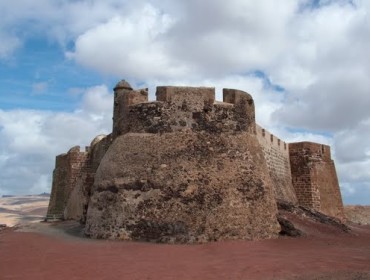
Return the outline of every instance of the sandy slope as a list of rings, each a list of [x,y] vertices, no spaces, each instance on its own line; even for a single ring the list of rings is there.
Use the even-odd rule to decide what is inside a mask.
[[[10,227],[18,224],[26,224],[32,222],[36,222],[42,220],[46,215],[47,208],[49,201],[49,197],[33,195],[31,196],[18,196],[12,197],[0,198],[0,224],[5,224]]]
[[[364,225],[370,225],[370,206],[351,205],[347,205],[346,207],[345,205],[345,214],[347,219],[352,222]]]

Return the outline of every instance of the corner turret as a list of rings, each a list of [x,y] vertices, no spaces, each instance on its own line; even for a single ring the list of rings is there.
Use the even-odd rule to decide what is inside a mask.
[[[113,122],[113,139],[119,135],[118,128],[119,123],[125,120],[128,113],[128,107],[131,105],[148,101],[148,89],[134,90],[128,82],[122,79],[114,88],[114,99]]]

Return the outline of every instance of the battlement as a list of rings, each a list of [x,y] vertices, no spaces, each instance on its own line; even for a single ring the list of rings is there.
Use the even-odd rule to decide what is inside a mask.
[[[258,125],[256,125],[256,135],[259,142],[262,148],[268,169],[272,180],[274,185],[275,197],[280,200],[287,201],[296,205],[297,199],[292,183],[291,171],[289,155],[289,144],[283,141],[265,129]]]
[[[258,138],[265,139],[263,140],[267,142],[265,143],[273,147],[274,147],[279,150],[288,154],[289,154],[289,144],[286,142],[285,142],[271,133],[267,130],[256,124],[256,133]]]
[[[237,131],[247,131],[255,134],[255,111],[253,98],[247,93],[239,90],[231,89],[223,89],[223,102],[219,102],[215,101],[215,88],[211,87],[193,87],[161,86],[157,87],[156,94],[156,101],[148,102],[148,89],[134,90],[125,82],[121,81],[119,86],[115,87],[114,112],[113,121],[113,139],[128,132],[163,133],[187,129],[194,130],[206,130],[214,132]]]

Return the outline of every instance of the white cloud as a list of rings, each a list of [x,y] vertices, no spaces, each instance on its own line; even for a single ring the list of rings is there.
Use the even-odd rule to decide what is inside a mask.
[[[154,85],[201,85],[238,88],[250,92],[256,101],[258,122],[283,139],[290,141],[308,140],[331,144],[343,186],[354,189],[350,198],[358,197],[363,185],[360,181],[369,178],[366,168],[370,155],[369,132],[370,108],[370,61],[367,57],[370,46],[370,3],[364,0],[316,1],[305,0],[261,1],[232,0],[227,2],[219,0],[189,1],[172,0],[104,1],[46,1],[16,0],[0,2],[0,41],[0,59],[8,57],[29,35],[47,33],[48,37],[59,42],[63,46],[73,43],[73,50],[67,48],[68,57],[78,63],[102,73],[126,78],[134,84],[148,86],[153,91]],[[65,147],[87,140],[81,136],[81,126],[86,136],[97,132],[91,123],[110,129],[110,118],[101,111],[111,112],[108,90],[98,87],[89,90],[89,95],[85,94],[81,106],[73,113],[49,113],[34,111],[9,111],[1,113],[7,124],[0,132],[5,137],[6,148],[27,154],[27,150],[41,146],[50,147],[54,139],[59,139],[55,146]],[[6,162],[21,160],[7,153]],[[26,21],[32,32],[20,32]],[[30,140],[23,145],[19,139],[29,136]],[[256,71],[264,72],[265,77],[255,76]],[[5,160],[3,152],[0,163]]]
[[[141,10],[134,14],[126,17],[115,17],[103,24],[91,29],[77,38],[75,46],[75,52],[66,54],[71,58],[82,64],[99,70],[106,73],[119,75],[133,79],[145,79],[149,77],[155,78],[162,77],[176,77],[187,74],[186,68],[167,57],[165,53],[164,42],[159,39],[172,23],[170,18],[166,15],[162,14],[150,5],[145,5]]]
[[[23,194],[28,193],[38,193],[50,191],[52,170],[54,166],[55,156],[68,151],[71,146],[80,145],[82,149],[90,144],[91,140],[97,135],[110,133],[112,113],[111,108],[113,103],[112,95],[105,86],[97,86],[85,90],[79,110],[70,113],[29,110],[14,110],[6,111],[0,110],[0,139],[0,166],[2,171],[0,175],[0,188],[2,194],[9,193]]]
[[[0,30],[0,38],[1,42],[0,47],[0,59],[4,59],[10,56],[14,51],[16,49],[21,45],[21,41],[16,37],[2,32],[1,28]]]

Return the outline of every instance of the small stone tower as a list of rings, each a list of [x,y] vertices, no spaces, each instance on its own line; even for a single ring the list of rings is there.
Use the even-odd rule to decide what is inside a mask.
[[[344,218],[343,205],[337,176],[334,162],[331,158],[330,146],[309,142],[300,142],[296,143],[290,143],[289,148],[291,168],[293,185],[295,189],[299,205],[307,207],[321,212],[325,214],[339,218]]]
[[[126,80],[122,80],[114,87],[114,98],[113,121],[113,130],[112,134],[115,139],[120,133],[119,128],[119,124],[126,119],[127,113],[128,115],[129,106],[134,104],[146,102],[148,101],[148,89],[137,90],[133,90],[130,84]]]

